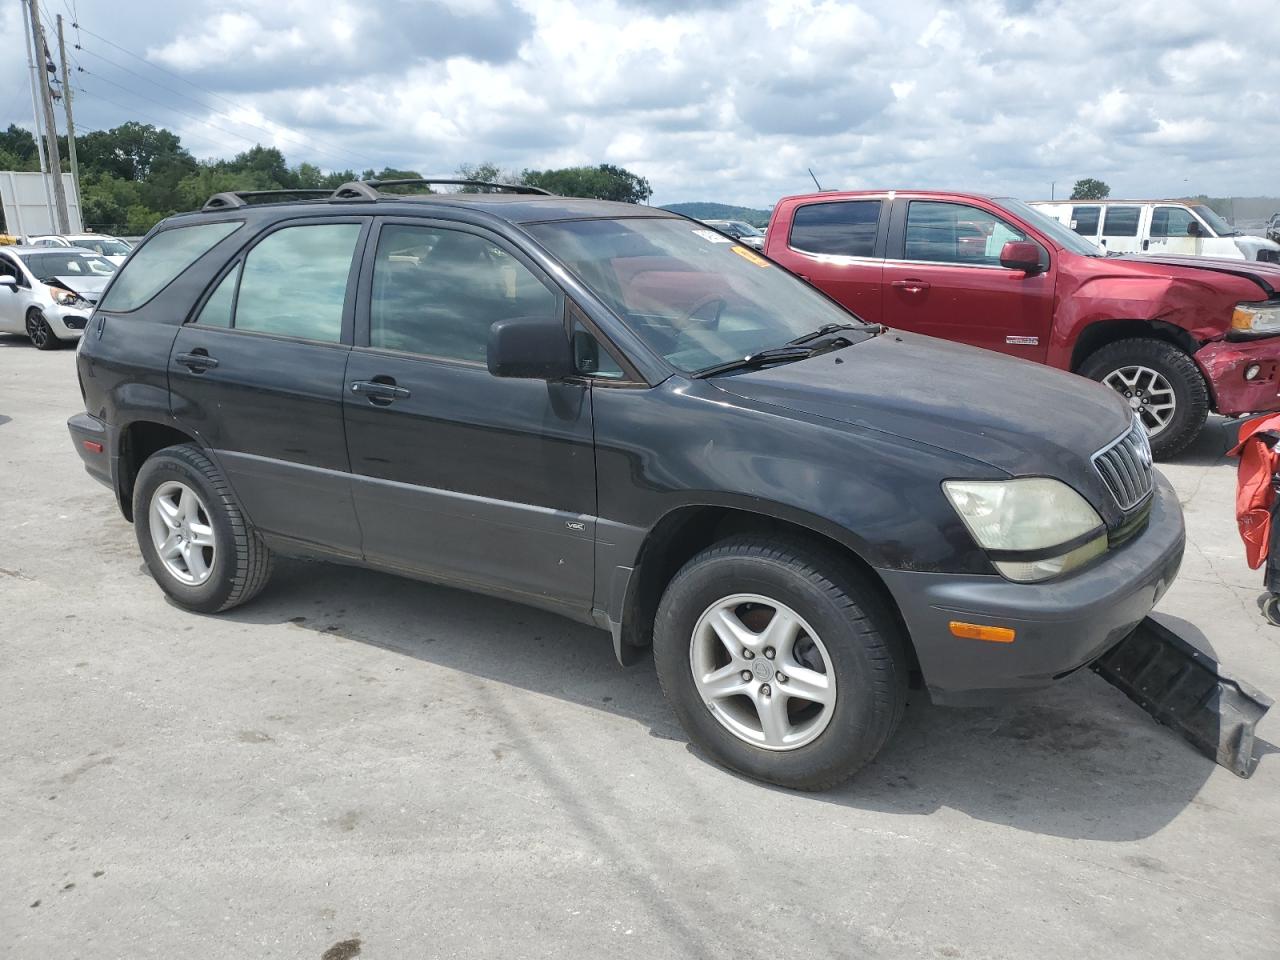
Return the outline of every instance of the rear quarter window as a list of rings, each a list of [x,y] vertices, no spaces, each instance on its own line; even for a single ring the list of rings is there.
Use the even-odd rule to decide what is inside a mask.
[[[227,221],[172,228],[157,234],[137,249],[114,279],[99,308],[111,312],[130,312],[146,304],[186,269],[216,244],[242,226],[242,221]]]

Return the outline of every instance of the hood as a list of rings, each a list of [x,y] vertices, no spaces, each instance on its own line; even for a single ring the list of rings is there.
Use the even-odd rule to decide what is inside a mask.
[[[1275,296],[1280,289],[1280,264],[1265,262],[1191,256],[1170,256],[1126,255],[1107,259],[1118,262],[1167,266],[1183,270],[1190,269],[1214,272],[1249,280],[1258,286],[1266,297]]]
[[[111,276],[90,277],[71,275],[69,276],[57,276],[52,278],[56,283],[69,289],[90,301],[96,303],[106,285],[110,280]]]
[[[1249,235],[1238,235],[1231,238],[1247,260],[1256,260],[1260,251],[1280,252],[1280,244],[1270,239]]]
[[[1073,476],[1098,451],[1126,431],[1132,423],[1129,407],[1117,393],[1092,381],[1032,362],[916,334],[893,330],[845,349],[766,369],[713,378],[715,387],[744,398],[900,436],[978,460],[1014,475]]]

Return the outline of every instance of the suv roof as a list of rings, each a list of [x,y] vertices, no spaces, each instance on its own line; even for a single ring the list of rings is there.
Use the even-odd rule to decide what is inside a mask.
[[[498,219],[514,223],[529,223],[559,220],[629,217],[655,217],[684,218],[663,209],[622,202],[557,196],[534,187],[450,178],[422,178],[410,180],[355,181],[342,185],[335,190],[257,191],[219,193],[211,197],[200,211],[176,215],[185,217],[203,213],[240,211],[249,208],[303,208],[313,212],[322,206],[326,209],[407,204],[412,205],[415,213],[424,214],[434,207],[479,209]],[[441,184],[468,185],[506,191],[498,193],[446,193],[398,194],[382,193],[380,187]]]

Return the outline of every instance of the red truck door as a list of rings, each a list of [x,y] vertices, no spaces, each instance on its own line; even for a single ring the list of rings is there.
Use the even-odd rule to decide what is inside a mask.
[[[888,203],[881,197],[803,202],[790,208],[777,211],[768,232],[766,251],[773,259],[810,282],[858,316],[870,322],[882,322],[882,292],[883,246],[888,226]]]
[[[1008,220],[987,209],[964,202],[899,198],[895,201],[884,270],[883,322],[887,325],[1002,352],[1044,363],[1053,319],[1054,265],[1034,274],[1000,266],[1000,252],[1006,242],[1020,240],[1038,241]]]

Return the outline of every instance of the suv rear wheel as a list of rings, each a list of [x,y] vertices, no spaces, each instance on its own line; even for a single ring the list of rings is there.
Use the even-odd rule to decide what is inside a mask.
[[[1205,422],[1209,405],[1209,393],[1203,377],[1193,359],[1176,346],[1164,341],[1146,338],[1120,340],[1101,348],[1087,358],[1077,372],[1111,387],[1123,396],[1146,427],[1155,459],[1162,459],[1174,455],[1195,439]]]
[[[675,713],[694,742],[720,763],[755,778],[798,789],[824,789],[845,780],[875,756],[895,728],[904,710],[907,672],[902,638],[878,595],[836,557],[799,543],[743,537],[716,543],[690,560],[671,580],[660,603],[655,623],[654,652],[659,679]]]
[[[268,581],[272,556],[261,538],[239,509],[224,478],[210,460],[194,445],[180,445],[160,450],[145,462],[135,482],[133,501],[134,531],[147,566],[160,587],[179,605],[198,612],[215,613],[242,604],[257,594]]]

